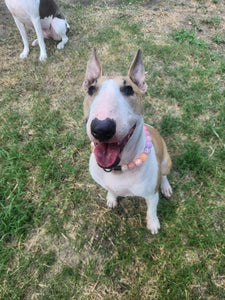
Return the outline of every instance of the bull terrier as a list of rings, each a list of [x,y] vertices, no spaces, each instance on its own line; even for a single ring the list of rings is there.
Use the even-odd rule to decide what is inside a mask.
[[[92,150],[89,163],[89,168],[91,175],[96,182],[108,191],[107,196],[107,207],[114,208],[117,204],[117,197],[135,196],[144,197],[147,204],[147,227],[153,234],[157,234],[160,227],[160,225],[157,215],[157,207],[159,196],[159,186],[162,192],[167,197],[171,197],[172,193],[172,189],[167,178],[171,168],[171,160],[165,142],[156,129],[144,123],[142,115],[142,95],[146,92],[147,86],[145,82],[145,73],[140,49],[137,53],[131,65],[127,76],[106,77],[102,75],[102,68],[95,48],[87,64],[85,80],[83,84],[86,94],[84,100],[84,116],[87,122],[86,127],[87,134],[91,142]]]
[[[67,34],[70,28],[63,14],[59,9],[56,3],[52,0],[5,0],[5,2],[14,19],[22,38],[24,46],[22,53],[20,54],[20,58],[26,58],[29,52],[29,45],[25,27],[24,25],[34,27],[35,31],[36,31],[37,39],[33,41],[32,46],[39,44],[40,50],[40,61],[46,60],[47,56],[44,40],[44,38],[51,38],[57,41],[61,41],[57,46],[58,49],[62,49],[68,40]]]

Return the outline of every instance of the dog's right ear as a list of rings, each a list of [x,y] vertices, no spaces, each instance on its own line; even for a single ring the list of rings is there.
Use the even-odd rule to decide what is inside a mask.
[[[98,58],[96,48],[94,48],[91,55],[89,60],[87,64],[85,79],[84,83],[83,84],[84,89],[87,90],[102,74],[102,68]]]

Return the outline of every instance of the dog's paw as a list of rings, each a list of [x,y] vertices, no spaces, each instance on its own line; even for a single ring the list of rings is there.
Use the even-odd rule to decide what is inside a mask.
[[[23,59],[27,57],[28,56],[29,50],[27,51],[28,50],[24,50],[20,55],[20,58]]]
[[[113,208],[117,206],[118,202],[117,203],[117,198],[109,192],[108,191],[107,198],[107,207],[109,208]]]
[[[61,50],[62,49],[64,48],[64,44],[65,43],[61,42],[57,44],[57,49]]]
[[[41,53],[39,57],[40,62],[41,61],[45,61],[47,58],[47,54],[45,53]]]
[[[162,178],[161,187],[161,191],[164,196],[168,198],[170,198],[171,197],[173,192],[172,191],[171,185],[170,184],[166,176],[163,176]]]
[[[111,200],[107,199],[107,207],[110,208],[115,208],[117,205],[117,200],[115,199],[109,199]]]
[[[149,229],[150,230],[152,234],[157,234],[159,229],[160,229],[160,225],[159,221],[157,217],[154,218],[149,220],[147,220],[147,229]]]
[[[161,190],[163,194],[166,198],[170,198],[172,195],[173,194],[171,186],[169,184],[169,186],[165,188],[166,187],[161,188]]]

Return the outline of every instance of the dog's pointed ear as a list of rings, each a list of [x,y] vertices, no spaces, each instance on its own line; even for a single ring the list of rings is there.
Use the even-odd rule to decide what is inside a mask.
[[[142,92],[146,92],[147,88],[147,84],[145,82],[145,72],[143,63],[141,55],[141,50],[139,49],[134,59],[128,72],[128,75],[133,82],[137,85]]]
[[[88,89],[102,74],[102,68],[98,58],[96,48],[94,48],[87,64],[85,79],[84,83],[83,84],[84,89]]]

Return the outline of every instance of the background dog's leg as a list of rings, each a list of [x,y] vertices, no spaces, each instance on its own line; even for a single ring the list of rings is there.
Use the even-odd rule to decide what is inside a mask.
[[[32,42],[32,46],[35,46],[39,44],[38,39],[36,39]],[[46,32],[42,30],[43,39],[48,38],[48,34],[44,33]]]
[[[46,59],[47,57],[47,55],[45,47],[44,39],[41,26],[40,19],[41,18],[32,18],[32,22],[34,26],[38,40],[39,45],[40,49],[40,53],[39,60],[42,61]]]
[[[68,42],[68,37],[66,36],[67,28],[66,21],[62,19],[56,18],[54,18],[51,24],[52,28],[58,36],[60,36],[62,40],[57,46],[58,49],[63,49],[65,44]]]
[[[108,190],[107,197],[107,205],[109,208],[113,208],[117,206],[117,196],[111,192],[109,191]]]
[[[21,35],[24,46],[23,52],[20,54],[20,58],[26,58],[29,52],[29,44],[26,31],[25,25],[18,20],[14,17],[15,22],[18,28]]]
[[[36,39],[32,42],[32,46],[34,46],[38,45],[38,39]]]
[[[161,190],[165,197],[170,198],[172,195],[172,189],[169,182],[167,178],[168,177],[164,175],[163,177],[162,175],[161,184]]]
[[[62,40],[59,44],[58,42],[57,48],[59,49],[63,49],[65,44],[67,43],[68,39],[68,38],[65,34],[63,37],[62,35]]]
[[[159,196],[159,195],[160,194],[156,193],[151,196],[145,199],[146,200],[147,208],[147,228],[152,231],[150,232],[153,234],[157,234],[158,232],[159,227],[160,229],[160,224],[157,215],[157,207]]]

